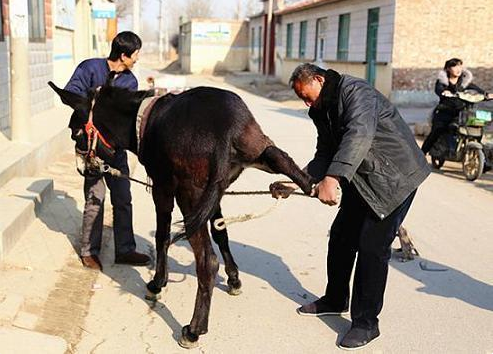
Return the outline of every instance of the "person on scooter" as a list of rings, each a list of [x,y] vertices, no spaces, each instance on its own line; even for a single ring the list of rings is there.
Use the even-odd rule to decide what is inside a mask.
[[[439,72],[435,87],[435,92],[439,97],[439,103],[435,109],[433,115],[431,132],[425,140],[421,148],[426,155],[441,135],[446,132],[449,126],[465,106],[464,102],[454,95],[460,92],[471,89],[485,95],[486,99],[493,99],[493,94],[489,94],[473,83],[473,76],[471,72],[463,67],[463,61],[457,58],[453,58],[446,61],[443,70]]]

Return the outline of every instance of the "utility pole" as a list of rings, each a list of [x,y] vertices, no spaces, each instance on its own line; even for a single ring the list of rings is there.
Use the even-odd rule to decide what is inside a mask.
[[[133,32],[137,34],[138,35],[140,35],[141,30],[140,29],[140,4],[140,0],[133,0],[133,9],[132,7],[133,13]]]
[[[163,54],[163,49],[164,53],[168,53],[168,36],[167,25],[164,21],[165,17],[165,0],[160,0],[160,4],[159,27],[159,38],[158,42],[159,46],[159,62],[163,62],[165,58]],[[165,41],[164,45],[164,50],[163,48],[163,40]]]
[[[9,8],[10,42],[10,62],[11,96],[11,140],[28,142],[30,138],[31,97],[30,95],[29,58],[28,43],[29,39],[28,28],[28,8],[27,1],[12,1]]]

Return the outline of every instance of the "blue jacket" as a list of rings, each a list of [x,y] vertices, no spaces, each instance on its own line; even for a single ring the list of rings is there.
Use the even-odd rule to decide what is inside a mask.
[[[88,95],[89,91],[105,84],[110,70],[106,58],[94,58],[85,60],[79,64],[69,81],[65,87],[66,90],[86,97]],[[126,70],[118,75],[114,82],[114,85],[120,87],[136,91],[138,87],[137,80],[130,70]]]

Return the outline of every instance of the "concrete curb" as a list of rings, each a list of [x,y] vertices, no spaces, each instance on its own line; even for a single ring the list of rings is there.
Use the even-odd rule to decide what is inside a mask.
[[[39,213],[44,205],[53,197],[53,180],[49,179],[23,178],[15,178],[0,189],[0,215],[2,215],[0,222],[0,261],[11,250],[22,234],[29,226]]]
[[[1,350],[2,354],[7,354],[22,353],[27,354],[31,353],[62,354],[66,352],[68,348],[67,343],[63,338],[32,331],[16,328],[0,327],[0,336]]]
[[[0,147],[0,188],[12,179],[18,177],[27,177],[35,175],[53,161],[53,156],[57,156],[59,152],[69,148],[73,145],[70,138],[70,133],[67,127],[69,118],[71,113],[70,109],[65,107],[56,107],[39,114],[33,117],[31,121],[32,129],[36,134],[31,142],[25,142],[3,141]]]

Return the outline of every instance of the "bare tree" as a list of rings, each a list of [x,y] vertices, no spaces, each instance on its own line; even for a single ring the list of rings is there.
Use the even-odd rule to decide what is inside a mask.
[[[186,5],[185,12],[188,18],[188,19],[197,18],[212,18],[212,12],[213,0],[188,0]]]
[[[116,7],[117,17],[121,18],[126,16],[130,14],[132,10],[133,2],[133,0],[116,0],[115,3],[116,3]]]
[[[243,0],[244,2],[243,11],[244,9],[244,17],[248,17],[256,14],[261,11],[262,7],[262,5],[259,1],[255,0]]]

